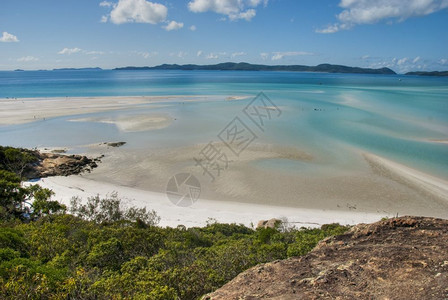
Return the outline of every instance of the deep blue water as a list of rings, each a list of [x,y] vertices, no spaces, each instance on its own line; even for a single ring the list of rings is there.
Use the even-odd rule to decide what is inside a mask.
[[[429,78],[414,76],[392,75],[383,76],[377,75],[337,74],[290,72],[217,71],[123,71],[104,70],[100,71],[28,71],[22,72],[0,71],[0,98],[13,97],[21,98],[79,96],[119,96],[142,95],[173,95],[222,94],[259,91],[273,89],[277,91],[293,91],[300,87],[336,87],[340,89],[367,89],[380,87],[393,89],[402,88],[419,88],[442,89],[446,92],[448,85],[448,79],[440,77]]]

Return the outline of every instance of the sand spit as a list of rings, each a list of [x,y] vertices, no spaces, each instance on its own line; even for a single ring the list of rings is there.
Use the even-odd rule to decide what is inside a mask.
[[[95,113],[136,108],[142,105],[151,104],[158,104],[163,105],[167,103],[172,103],[203,101],[211,99],[211,97],[203,96],[121,96],[117,97],[66,97],[44,98],[5,99],[0,99],[0,125],[7,125],[28,123],[56,117],[82,114]],[[129,127],[133,128],[133,125],[124,124],[125,129]]]
[[[436,139],[432,140],[429,141],[431,142],[444,144],[448,144],[448,140]]]
[[[76,122],[93,122],[111,124],[115,125],[120,131],[125,132],[138,132],[151,130],[155,130],[164,128],[168,126],[173,122],[173,118],[166,114],[151,114],[149,115],[146,114],[142,115],[126,115],[115,118],[99,117],[93,117],[74,119],[69,121]]]
[[[363,155],[374,171],[382,175],[416,190],[426,196],[434,198],[448,203],[448,182],[403,165],[370,153],[364,153]]]

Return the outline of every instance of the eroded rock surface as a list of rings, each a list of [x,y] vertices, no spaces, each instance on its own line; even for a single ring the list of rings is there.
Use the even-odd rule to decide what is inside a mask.
[[[207,295],[202,299],[286,299],[448,299],[448,220],[419,217],[400,217],[386,220],[371,224],[362,224],[355,226],[346,234],[325,239],[318,244],[311,252],[304,256],[260,265],[254,267],[240,274],[236,278],[213,293]]]

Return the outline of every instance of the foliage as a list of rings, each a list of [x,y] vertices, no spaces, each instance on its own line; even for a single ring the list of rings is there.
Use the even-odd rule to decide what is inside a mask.
[[[29,164],[34,163],[38,161],[38,157],[35,151],[10,147],[6,147],[0,146],[0,170],[6,170],[15,174],[22,178],[23,173],[29,165]]]
[[[207,226],[190,228],[179,226],[175,228],[163,228],[155,226],[160,219],[155,212],[133,207],[127,208],[115,193],[105,198],[91,197],[83,204],[79,198],[72,199],[71,214],[66,214],[66,206],[51,200],[52,192],[36,185],[22,186],[20,176],[4,169],[5,155],[4,148],[0,148],[0,213],[1,217],[0,228],[0,299],[182,299],[198,299],[204,294],[217,289],[243,271],[257,264],[307,253],[322,239],[328,236],[343,233],[348,228],[335,224],[326,225],[315,229],[299,229],[286,227],[252,229],[238,224],[221,224],[210,221]]]
[[[23,220],[28,219],[34,220],[44,215],[57,213],[65,211],[65,206],[55,201],[51,201],[50,199],[53,194],[53,192],[38,185],[31,185],[26,187],[22,186],[20,177],[13,173],[5,170],[0,170],[0,216],[2,220],[9,220],[18,218]]]
[[[123,201],[119,199],[117,193],[112,193],[111,195],[105,198],[100,198],[99,195],[88,198],[86,203],[82,204],[81,198],[75,197],[71,198],[71,205],[70,212],[78,217],[98,223],[110,223],[122,221],[128,221],[132,222],[137,221],[141,224],[151,226],[157,225],[160,219],[154,210],[148,212],[144,206],[144,208],[130,207],[129,208],[123,207]]]
[[[122,221],[102,223],[82,219],[74,215],[61,214],[50,216],[45,216],[34,222],[24,223],[9,223],[0,228],[0,298],[18,299],[198,299],[204,294],[220,287],[241,272],[257,264],[285,258],[294,255],[301,255],[312,249],[318,240],[330,235],[343,233],[348,228],[336,224],[326,225],[319,229],[294,229],[284,232],[274,229],[251,229],[242,225],[213,223],[201,228],[186,228],[182,226],[175,228],[162,228],[154,226],[141,227],[135,222],[128,222],[124,227]]]
[[[338,224],[328,224],[323,226],[319,229],[304,229],[297,231],[296,236],[296,241],[288,246],[287,256],[297,256],[306,254],[314,248],[318,242],[326,237],[330,236],[343,234],[347,229],[347,227],[341,226]]]

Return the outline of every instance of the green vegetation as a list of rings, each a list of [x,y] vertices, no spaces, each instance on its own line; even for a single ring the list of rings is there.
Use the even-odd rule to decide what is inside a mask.
[[[22,178],[25,171],[30,165],[37,162],[39,158],[36,152],[31,150],[25,149],[21,149],[10,147],[6,147],[0,146],[0,170],[8,171],[14,173],[21,178]]]
[[[271,228],[255,230],[242,225],[210,223],[204,227],[186,228],[182,225],[175,228],[156,227],[159,218],[154,211],[124,206],[116,194],[105,198],[93,197],[84,202],[74,198],[68,215],[65,206],[50,200],[53,192],[36,186],[22,187],[19,176],[3,169],[0,173],[0,197],[2,218],[0,224],[0,299],[198,299],[204,294],[217,289],[243,271],[257,264],[307,253],[323,238],[345,232],[347,227],[334,224],[317,229],[299,229]]]
[[[28,221],[36,220],[43,216],[51,214],[64,213],[67,208],[58,202],[50,200],[53,192],[47,189],[42,188],[38,185],[31,185],[24,187],[21,183],[24,171],[39,159],[35,151],[24,149],[19,149],[11,147],[4,147],[0,146],[0,217],[3,222],[14,220]]]

